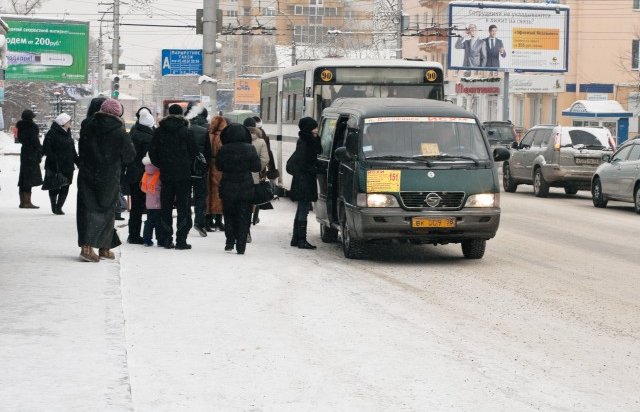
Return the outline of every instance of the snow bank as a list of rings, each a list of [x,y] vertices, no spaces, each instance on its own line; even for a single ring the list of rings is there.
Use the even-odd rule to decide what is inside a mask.
[[[13,136],[8,134],[4,132],[0,132],[0,154],[20,154],[21,145],[14,142]]]

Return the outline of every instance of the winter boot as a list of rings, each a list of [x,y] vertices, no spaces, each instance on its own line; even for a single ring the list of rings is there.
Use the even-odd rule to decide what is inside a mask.
[[[215,232],[216,230],[214,220],[213,222],[214,216],[210,214],[207,214],[205,217],[205,230],[208,232]]]
[[[24,194],[23,192],[19,192],[20,201],[19,208],[24,208]]]
[[[62,210],[62,208],[66,200],[68,192],[64,192],[59,194],[57,200],[56,207],[57,211],[53,213],[55,213],[59,215],[63,215],[65,214]]]
[[[28,192],[24,192],[26,193],[23,193],[24,197],[24,204],[23,208],[35,209],[39,209],[39,206],[37,206],[31,203],[31,196],[32,194]]]
[[[259,210],[260,210],[258,206],[256,206],[253,215],[252,221],[253,225],[257,225],[260,221],[259,216]]]
[[[298,245],[298,238],[299,240],[298,231],[298,221],[294,219],[293,232],[290,244],[291,247],[297,247]]]
[[[252,241],[252,239],[250,231],[248,231],[247,234],[246,243],[251,243]]]
[[[223,231],[225,230],[225,226],[223,222],[223,215],[221,214],[216,214],[215,217],[215,226],[219,231]]]
[[[49,191],[49,195],[52,213],[55,214],[57,214],[57,194],[54,194],[53,191]]]
[[[100,248],[99,251],[99,258],[110,259],[112,260],[115,259],[115,254],[110,249]]]
[[[81,247],[81,249],[80,258],[85,261],[90,262],[99,262],[100,258],[99,257],[95,252],[92,247],[88,245],[85,245]]]
[[[303,222],[298,222],[298,245],[297,243],[298,248],[303,249],[316,249],[316,246],[312,245],[308,242],[306,238],[307,234],[307,222],[305,221]]]

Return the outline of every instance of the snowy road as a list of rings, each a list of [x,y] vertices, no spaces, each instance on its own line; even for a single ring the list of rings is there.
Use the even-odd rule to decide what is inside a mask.
[[[288,246],[293,206],[286,198],[277,203],[275,211],[263,212],[245,256],[225,253],[222,232],[203,238],[190,234],[191,252],[123,245],[118,263],[82,264],[76,261],[73,191],[64,217],[55,217],[45,210],[27,211],[17,209],[17,192],[8,160],[0,157],[0,223],[5,234],[0,251],[0,363],[0,403],[10,410],[260,411],[306,410],[413,411],[438,410],[640,410],[640,272],[635,254],[640,221],[630,205],[612,202],[606,210],[594,209],[585,191],[571,198],[554,189],[549,199],[536,199],[526,185],[514,194],[502,194],[503,217],[500,230],[481,261],[464,260],[459,245],[375,247],[369,261],[344,260],[338,245],[321,244],[315,224],[309,237],[320,249],[303,252]],[[47,201],[43,191],[33,196],[43,206]]]

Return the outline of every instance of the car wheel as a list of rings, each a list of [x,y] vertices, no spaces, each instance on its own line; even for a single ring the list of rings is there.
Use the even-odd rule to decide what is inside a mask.
[[[594,206],[598,208],[606,208],[608,201],[603,195],[601,182],[599,178],[595,178],[593,182],[592,187],[592,201]]]
[[[549,184],[545,181],[540,168],[539,167],[535,169],[534,174],[533,184],[534,194],[537,197],[547,197],[549,192]]]
[[[576,187],[572,185],[566,185],[564,188],[565,193],[568,195],[573,195],[577,194],[578,190],[577,187]]]
[[[466,240],[461,243],[462,250],[463,254],[466,259],[481,259],[485,253],[486,245],[486,240],[478,239],[473,239],[471,240]]]
[[[511,174],[509,165],[506,161],[503,165],[503,188],[505,192],[507,192],[511,193],[516,192],[518,184],[515,183]]]
[[[640,185],[636,185],[634,199],[634,208],[636,212],[636,213],[640,214]]]
[[[320,224],[320,228],[321,240],[325,243],[334,243],[337,241],[338,237],[338,230],[335,229],[327,226],[323,224]]]
[[[349,259],[360,259],[364,257],[366,252],[365,247],[366,243],[362,240],[352,238],[352,233],[346,220],[347,220],[345,215],[341,223],[342,241],[343,252],[345,257]]]

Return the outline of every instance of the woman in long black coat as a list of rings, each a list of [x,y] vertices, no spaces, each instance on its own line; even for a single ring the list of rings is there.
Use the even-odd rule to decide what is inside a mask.
[[[292,200],[298,202],[296,214],[294,220],[293,234],[290,246],[297,247],[303,249],[314,249],[317,247],[307,242],[307,217],[311,207],[311,203],[318,199],[316,168],[317,155],[321,153],[322,149],[318,133],[318,124],[312,117],[304,117],[299,122],[299,137],[294,154],[292,156],[293,161],[291,165],[287,164],[287,172],[291,167],[292,179],[290,196]]]
[[[230,124],[222,130],[221,135],[222,148],[218,152],[216,158],[216,166],[223,174],[220,186],[220,196],[223,202],[224,208],[225,234],[226,240],[225,251],[232,251],[235,245],[238,254],[245,254],[247,235],[249,229],[254,192],[252,172],[258,172],[262,169],[260,159],[251,141],[251,134],[245,126],[238,124]]]
[[[135,156],[135,150],[121,118],[123,110],[121,104],[116,100],[107,98],[102,105],[100,111],[96,113],[84,124],[79,144],[79,162],[77,215],[78,245],[82,248],[80,257],[84,260],[98,262],[100,257],[112,259],[116,256],[109,250],[121,244],[114,227],[115,210],[117,205],[122,165],[131,162]],[[95,254],[94,248],[99,248],[99,255]]]
[[[52,212],[57,215],[64,215],[62,209],[69,191],[69,187],[73,181],[74,165],[78,165],[78,156],[71,133],[71,119],[69,115],[65,113],[61,113],[54,121],[50,129],[45,136],[43,146],[44,154],[46,155],[45,166],[45,170],[52,171],[53,173],[60,172],[66,177],[68,184],[59,188],[49,189],[49,194]]]
[[[21,143],[20,166],[19,179],[18,183],[20,195],[20,208],[40,208],[31,203],[31,188],[35,186],[39,186],[43,183],[40,165],[43,153],[42,146],[39,139],[39,129],[33,120],[36,115],[30,110],[24,110],[21,116],[22,120],[18,121],[16,125],[18,132],[18,142]]]

